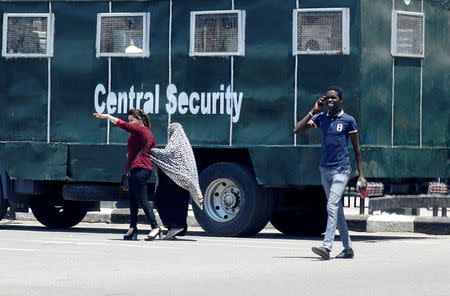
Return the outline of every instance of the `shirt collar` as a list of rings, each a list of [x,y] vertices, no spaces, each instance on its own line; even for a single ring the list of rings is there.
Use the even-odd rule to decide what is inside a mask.
[[[337,117],[341,117],[344,113],[344,111],[342,110],[335,116]],[[331,116],[329,113],[329,111],[327,111],[327,116]]]

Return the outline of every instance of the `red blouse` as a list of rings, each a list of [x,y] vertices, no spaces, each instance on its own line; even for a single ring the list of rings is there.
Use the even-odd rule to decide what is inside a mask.
[[[150,157],[150,149],[153,147],[157,147],[152,133],[146,126],[139,126],[133,125],[123,120],[119,119],[116,124],[119,127],[123,129],[131,134],[127,141],[128,151],[128,161],[126,166],[126,170],[137,168],[143,168],[147,169],[152,170],[152,167]],[[147,145],[142,153],[135,159],[136,155],[143,149],[146,142],[147,142]],[[134,159],[133,165],[131,164]]]

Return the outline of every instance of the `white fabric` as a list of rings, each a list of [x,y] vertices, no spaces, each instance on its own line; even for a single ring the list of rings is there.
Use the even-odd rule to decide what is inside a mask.
[[[125,53],[142,53],[143,51],[143,50],[133,45],[128,46],[125,50]]]
[[[152,165],[154,164],[159,168],[171,179],[179,186],[189,191],[192,199],[200,209],[203,209],[203,196],[201,192],[198,179],[198,175],[196,163],[192,148],[188,139],[180,123],[171,123],[168,127],[169,138],[168,143],[164,149],[156,148],[152,148],[150,152],[150,157],[152,161]],[[158,176],[155,167],[156,176]]]

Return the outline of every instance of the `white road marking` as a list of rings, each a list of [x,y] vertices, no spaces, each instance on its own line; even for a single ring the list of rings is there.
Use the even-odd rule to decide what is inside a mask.
[[[33,252],[39,252],[42,250],[34,249],[27,249],[11,248],[0,248],[0,250],[5,251],[18,251]]]
[[[172,248],[174,247],[162,246],[156,246],[151,244],[151,242],[147,244],[147,243],[138,244],[139,242],[135,244],[112,243],[96,242],[86,242],[74,241],[73,239],[70,241],[45,240],[20,240],[16,239],[15,241],[37,243],[44,244],[48,244],[71,245],[79,245],[96,246],[100,246],[123,247],[146,248],[152,248],[165,249]],[[8,239],[10,240],[14,240],[15,239]]]
[[[0,248],[0,251],[10,251],[29,252],[43,252],[60,253],[79,254],[83,252],[77,251],[56,251],[52,249],[52,250],[31,249],[16,248]]]

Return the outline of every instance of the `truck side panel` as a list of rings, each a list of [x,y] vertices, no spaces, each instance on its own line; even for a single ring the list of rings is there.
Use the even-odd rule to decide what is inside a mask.
[[[10,177],[15,177],[23,179],[38,180],[66,180],[67,160],[67,145],[63,144],[51,144],[39,142],[14,142],[10,143],[0,143],[0,157],[2,164]]]
[[[394,57],[390,54],[391,44],[391,13],[393,9],[411,12],[421,12],[421,1],[411,1],[409,6],[403,1],[378,1],[362,0],[362,23],[361,27],[362,41],[361,88],[364,89],[360,113],[360,133],[362,145],[388,145],[401,146],[406,145],[420,147],[420,144],[427,147],[448,147],[449,131],[449,111],[450,76],[448,72],[450,65],[450,60],[447,48],[450,46],[448,20],[450,16],[450,11],[439,1],[434,2],[424,1],[425,29],[425,57],[422,62],[420,58],[408,58]],[[421,64],[422,66],[422,106],[420,104]],[[422,107],[422,125],[420,123],[420,112]],[[422,143],[420,143],[420,131],[422,127]],[[448,164],[448,158],[440,160]],[[418,160],[427,160],[420,155]],[[392,107],[394,110],[392,119]]]
[[[189,98],[193,92],[200,94],[205,93],[204,103],[210,93],[211,104],[204,104],[208,114],[202,114],[201,106],[201,102],[196,106],[200,106],[198,114],[193,115],[188,112],[184,116],[178,112],[171,116],[171,122],[178,122],[182,124],[192,144],[213,145],[228,145],[229,141],[229,130],[230,116],[221,112],[219,104],[214,104],[212,96],[214,92],[224,92],[230,84],[231,74],[230,58],[218,57],[189,57],[190,29],[190,11],[231,10],[231,2],[226,0],[208,1],[173,1],[172,30],[172,83],[176,85],[177,93],[173,95],[179,100],[180,95],[183,91]],[[166,89],[164,88],[162,96],[166,97]],[[164,103],[161,107],[166,111],[166,106]],[[219,89],[223,84],[223,90]]]
[[[293,135],[292,131],[294,111],[294,92],[295,60],[292,55],[292,12],[295,7],[295,1],[236,1],[236,9],[246,10],[246,52],[244,57],[236,57],[234,66],[235,74],[235,81],[234,86],[235,90],[244,92],[239,122],[233,125],[233,144],[240,145],[293,145]]]
[[[169,73],[169,53],[168,49],[169,29],[169,1],[140,1],[130,2],[126,1],[122,2],[113,2],[113,11],[120,12],[150,12],[150,58],[112,58],[111,67],[111,88],[115,93],[122,92],[129,92],[132,86],[137,96],[143,93],[149,95],[150,92],[153,96],[153,104],[150,101],[143,98],[138,107],[135,100],[134,108],[145,109],[151,105],[153,106],[153,112],[149,114],[152,126],[152,131],[156,141],[160,145],[166,143],[167,134],[166,129],[168,121],[168,116],[165,110],[166,98],[166,86],[168,85]],[[125,143],[129,135],[119,128],[111,126],[110,143]],[[157,84],[159,87],[159,109],[155,110],[157,90]],[[121,118],[126,119],[125,111],[123,114],[118,114]],[[105,71],[106,78],[108,73]]]
[[[421,1],[411,1],[410,6],[401,1],[338,0],[330,1],[307,0],[299,2],[300,8],[350,7],[350,55],[292,55],[292,13],[297,1],[255,1],[245,0],[235,1],[235,8],[246,11],[245,57],[190,57],[190,11],[231,10],[231,0],[209,1],[205,0],[173,1],[171,34],[169,30],[170,1],[112,1],[112,12],[150,12],[150,58],[111,58],[111,93],[148,93],[160,102],[151,111],[152,130],[159,145],[165,145],[167,123],[177,121],[181,123],[195,148],[221,148],[229,146],[230,116],[221,110],[218,102],[207,114],[180,114],[179,98],[203,93],[213,96],[223,94],[230,85],[232,76],[237,99],[243,94],[239,118],[232,126],[232,148],[241,151],[248,149],[259,183],[266,185],[311,185],[319,183],[317,168],[320,156],[320,131],[316,130],[294,137],[291,133],[294,121],[302,118],[329,84],[338,84],[344,88],[344,110],[357,119],[367,177],[444,178],[449,176],[449,87],[448,22],[450,11],[439,2],[424,1],[425,25],[425,59],[393,58],[390,52],[391,13],[393,8],[408,11],[421,11]],[[123,168],[127,134],[112,125],[108,135],[107,123],[92,117],[96,87],[102,85],[108,93],[108,58],[97,58],[95,48],[97,13],[109,11],[109,1],[57,1],[51,3],[55,19],[54,57],[50,58],[0,58],[0,98],[2,105],[0,112],[0,160],[10,176],[17,178],[105,182],[117,181]],[[40,13],[49,11],[49,2],[0,1],[0,12]],[[50,144],[47,144],[48,61],[51,72]],[[178,89],[167,95],[166,89],[171,82]],[[175,103],[176,113],[169,115],[165,109]],[[107,94],[101,94],[100,101],[106,104]],[[295,99],[297,102],[297,116],[294,120]],[[123,109],[117,116],[126,119]],[[270,170],[269,165],[274,163],[277,169]],[[298,77],[295,82],[296,60]],[[427,163],[427,168],[416,163]],[[422,82],[422,107],[420,96]]]
[[[21,140],[45,141],[47,133],[47,75],[47,59],[6,59],[2,57],[0,61],[0,98],[2,98],[2,108],[0,108],[0,140],[23,141]],[[27,2],[17,3],[10,3],[0,2],[0,13],[9,12],[7,13],[22,12],[39,13],[48,12],[48,4],[44,2],[32,3]],[[0,24],[0,29],[3,30],[3,20]]]
[[[433,21],[426,22],[425,29],[425,49],[426,55],[423,64],[423,145],[434,147],[449,147],[450,142],[450,102],[449,98],[450,90],[450,56],[449,52],[450,44],[450,28],[449,24],[450,14],[450,9],[444,10],[441,3],[437,2],[429,2],[424,8],[426,18]],[[446,158],[450,162],[449,157]]]
[[[343,109],[355,118],[360,126],[359,107],[361,103],[360,72],[361,63],[360,59],[361,53],[361,35],[360,28],[361,22],[360,1],[300,1],[300,8],[320,8],[337,7],[350,8],[350,55],[299,55],[298,79],[297,120],[303,118],[312,108],[316,100],[321,96],[325,95],[327,87],[334,85],[338,85],[342,87],[344,91]],[[320,130],[314,130],[297,136],[297,144],[321,144]],[[316,161],[318,166],[319,160]]]
[[[94,91],[98,83],[102,83],[107,90],[108,84],[108,63],[107,58],[96,59],[95,49],[97,13],[108,12],[108,2],[54,2],[51,7],[55,17],[54,56],[51,60],[51,71],[52,75],[51,90],[51,122],[50,126],[51,134],[51,141],[73,142],[78,143],[106,143],[106,121],[99,121],[92,116],[94,103]]]

